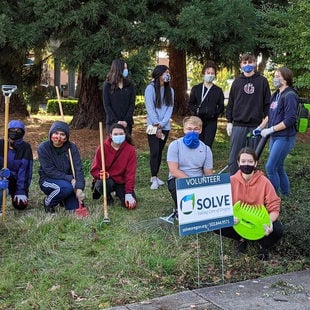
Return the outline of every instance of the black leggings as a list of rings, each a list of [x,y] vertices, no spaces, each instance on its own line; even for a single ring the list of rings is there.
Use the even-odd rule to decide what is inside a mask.
[[[170,132],[166,130],[162,130],[162,132],[165,136],[164,140],[157,138],[156,135],[147,135],[150,152],[150,161],[151,176],[157,176],[161,163],[163,150],[165,146],[169,133]]]
[[[267,249],[271,248],[274,244],[280,240],[283,234],[283,227],[281,223],[282,222],[276,221],[274,222],[273,223],[273,231],[270,235],[266,236],[261,239],[257,240],[259,244],[260,244],[262,248]],[[242,238],[234,229],[233,227],[229,227],[225,228],[221,228],[221,235],[238,241]],[[220,234],[220,230],[214,230],[215,234]]]

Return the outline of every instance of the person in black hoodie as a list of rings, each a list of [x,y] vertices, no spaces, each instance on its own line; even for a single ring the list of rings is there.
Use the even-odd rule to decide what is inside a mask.
[[[8,190],[12,200],[12,204],[15,209],[22,210],[28,206],[28,200],[29,188],[32,180],[33,166],[33,153],[30,144],[24,141],[25,130],[25,126],[23,122],[19,120],[11,120],[8,124],[8,148],[7,167],[10,171],[8,179]],[[4,160],[4,140],[0,139],[0,168],[3,168]],[[2,189],[0,192],[0,205],[2,201]]]
[[[112,62],[110,71],[107,75],[106,80],[103,86],[103,101],[104,107],[106,114],[106,133],[109,134],[111,126],[115,123],[119,124],[126,128],[127,132],[131,135],[132,131],[133,121],[133,116],[135,107],[136,93],[135,88],[133,84],[128,78],[128,71],[127,64],[124,60],[120,59],[116,59]]]
[[[237,156],[242,147],[246,146],[247,135],[259,126],[268,113],[270,102],[270,89],[267,79],[255,71],[256,65],[256,58],[253,54],[245,53],[240,57],[240,64],[242,72],[241,76],[236,79],[232,84],[230,91],[228,104],[226,110],[227,126],[226,128],[228,136],[230,136],[230,149],[229,158],[230,174],[233,175],[238,169]],[[257,145],[251,145],[254,150]],[[258,144],[259,139],[255,139]]]
[[[85,182],[79,150],[75,144],[69,141],[69,128],[66,122],[56,121],[52,125],[49,131],[49,140],[41,143],[38,148],[38,157],[40,165],[39,170],[39,184],[41,189],[47,196],[44,200],[43,204],[46,212],[55,213],[55,207],[59,204],[65,207],[65,209],[71,212],[78,208],[79,203],[83,203],[84,195],[83,191],[85,187]],[[72,165],[70,162],[70,157],[69,152],[71,152],[72,160]]]
[[[224,95],[222,89],[214,84],[212,83],[216,77],[216,71],[217,69],[215,63],[209,60],[204,66],[202,70],[202,74],[204,82],[196,85],[192,87],[189,100],[189,108],[193,114],[201,119],[203,123],[203,127],[199,139],[211,148],[216,134],[217,128],[217,121],[219,116],[224,110]]]

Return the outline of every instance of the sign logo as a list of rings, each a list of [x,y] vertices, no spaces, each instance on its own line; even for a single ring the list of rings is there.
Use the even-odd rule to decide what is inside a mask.
[[[180,206],[181,210],[184,215],[188,215],[190,214],[194,211],[195,201],[195,196],[194,194],[190,194],[185,196],[181,199],[181,202]]]

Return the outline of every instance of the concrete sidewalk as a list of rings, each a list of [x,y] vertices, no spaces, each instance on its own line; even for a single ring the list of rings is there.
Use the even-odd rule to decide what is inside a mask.
[[[186,291],[171,295],[153,299],[138,303],[115,307],[108,309],[119,310],[183,310],[187,309],[194,310],[235,310],[253,310],[258,309],[279,310],[310,310],[310,269],[304,271],[296,272],[234,283]]]

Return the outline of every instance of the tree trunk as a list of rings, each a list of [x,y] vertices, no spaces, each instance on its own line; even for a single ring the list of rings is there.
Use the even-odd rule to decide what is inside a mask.
[[[82,72],[78,106],[76,110],[72,120],[71,125],[74,129],[80,129],[84,128],[95,129],[99,129],[99,122],[102,121],[104,125],[105,115],[101,96],[101,92],[98,87],[99,83],[99,79],[93,76],[89,76],[84,72]]]
[[[169,48],[169,68],[172,76],[171,85],[173,87],[175,94],[175,98],[174,115],[182,116],[188,114],[189,114],[188,105],[187,83],[186,60],[186,53],[187,52],[175,49],[172,45]]]
[[[19,96],[15,94],[12,94],[10,98],[9,109],[9,114],[17,117],[21,117],[21,118],[29,116],[29,111],[28,113],[27,107],[21,100]],[[3,94],[1,94],[0,101],[0,112],[1,114],[4,113],[5,109],[5,98]]]

